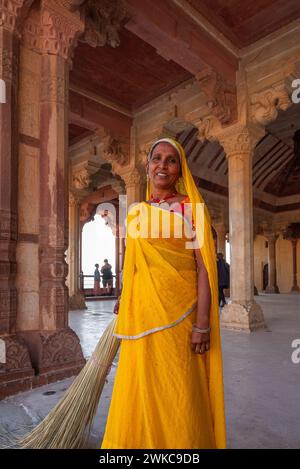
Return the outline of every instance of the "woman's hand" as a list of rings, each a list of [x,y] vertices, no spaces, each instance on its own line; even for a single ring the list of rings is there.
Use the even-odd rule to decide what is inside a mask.
[[[119,310],[120,301],[120,297],[119,297],[116,302],[114,308],[113,312],[114,314],[118,314]]]
[[[191,347],[193,352],[200,354],[203,354],[210,349],[210,334],[209,332],[205,333],[196,332],[192,332]]]

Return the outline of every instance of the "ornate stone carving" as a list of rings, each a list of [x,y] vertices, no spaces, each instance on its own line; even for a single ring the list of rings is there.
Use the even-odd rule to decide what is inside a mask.
[[[96,173],[99,169],[99,165],[97,165],[91,162],[92,161],[88,161],[83,164],[76,167],[74,167],[72,177],[72,184],[75,189],[80,190],[86,189],[90,186],[91,182],[91,176]]]
[[[216,139],[216,135],[221,132],[222,127],[220,122],[216,117],[210,116],[199,120],[196,124],[198,128],[199,134],[199,139],[202,140],[214,140]]]
[[[148,155],[151,147],[151,143],[147,144],[144,144],[140,145],[138,153],[138,162],[140,165],[145,166],[147,162]]]
[[[270,88],[259,93],[257,93],[251,96],[251,107],[250,112],[251,118],[254,123],[259,124],[265,126],[277,118],[279,110],[286,110],[292,103],[288,91],[287,83],[283,82],[282,83],[274,85]]]
[[[121,176],[125,182],[126,186],[126,190],[127,189],[130,187],[135,186],[142,183],[145,178],[138,170],[139,169],[135,168],[133,170],[125,174],[122,174]]]
[[[72,207],[78,207],[82,199],[82,197],[80,195],[73,191],[71,192],[70,190],[69,195],[69,206]]]
[[[236,155],[241,155],[244,153],[249,153],[253,151],[257,142],[262,138],[265,132],[263,128],[256,126],[247,126],[235,125],[225,129],[220,133],[215,136],[216,138],[223,147],[227,157],[230,157]]]
[[[64,365],[65,366],[76,363],[82,363],[83,366],[85,362],[82,352],[79,340],[77,336],[73,330],[69,328],[65,328],[54,332],[50,332],[44,331],[39,334],[41,351],[40,356],[40,360],[38,366],[40,372],[42,372],[55,367]]]
[[[25,342],[21,337],[11,336],[2,336],[1,338],[5,343],[5,362],[0,364],[0,370],[5,370],[6,372],[19,371],[31,371],[33,372],[29,355]]]
[[[176,117],[175,117],[165,124],[163,128],[163,132],[164,136],[168,136],[172,138],[176,138],[177,135],[182,132],[190,129],[190,130],[194,127],[191,123],[187,122],[180,118]]]
[[[41,102],[50,102],[64,104],[67,97],[65,90],[65,78],[56,75],[54,76],[43,76],[41,83]]]
[[[0,77],[3,79],[12,81],[13,69],[13,62],[12,53],[6,48],[0,48]]]
[[[0,289],[0,334],[4,333],[5,334],[9,333],[14,330],[16,321],[17,305],[17,292],[15,287],[9,286],[9,282],[11,278],[12,270],[16,271],[16,263],[0,263],[0,273],[1,277],[5,279],[7,285],[5,289]],[[3,266],[5,271],[3,276]]]
[[[128,162],[129,156],[129,145],[121,141],[108,135],[102,138],[102,143],[104,144],[103,151],[103,156],[105,160],[111,163],[116,163],[121,166],[124,166]]]
[[[17,217],[16,213],[13,213],[7,210],[0,210],[0,239],[5,240],[16,240],[17,238]]]
[[[12,31],[15,29],[16,21],[18,13],[24,2],[24,0],[2,0],[0,4],[0,26],[4,26],[4,28],[9,30]]]
[[[208,67],[196,75],[196,78],[207,97],[207,106],[211,109],[212,115],[216,117],[222,124],[228,124],[235,121],[237,117],[237,105],[236,90],[235,86],[227,81],[212,68]]]
[[[73,186],[77,189],[84,189],[88,187],[90,185],[91,181],[90,174],[86,168],[82,168],[74,173],[73,176]]]
[[[80,35],[84,29],[84,24],[78,13],[73,13],[62,4],[53,0],[41,0],[40,17],[36,15],[27,19],[24,27],[23,36],[24,44],[29,48],[47,54],[58,55],[67,60],[71,58],[74,47]]]
[[[88,0],[83,3],[82,9],[85,17],[85,32],[83,36],[80,40],[87,43],[93,47],[108,45],[115,48],[115,47],[119,46],[120,42],[118,31],[122,22],[126,16],[126,11],[125,2],[122,0]]]

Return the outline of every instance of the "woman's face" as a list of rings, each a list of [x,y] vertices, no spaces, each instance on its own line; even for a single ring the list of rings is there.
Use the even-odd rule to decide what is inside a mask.
[[[180,160],[178,153],[174,147],[167,142],[158,144],[154,149],[150,160],[147,164],[147,171],[154,188],[162,189],[166,189],[174,187],[177,181],[181,174]]]

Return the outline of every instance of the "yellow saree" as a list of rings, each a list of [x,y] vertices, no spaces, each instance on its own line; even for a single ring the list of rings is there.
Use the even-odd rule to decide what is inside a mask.
[[[127,240],[123,276],[123,287],[118,316],[114,334],[121,339],[120,354],[102,448],[142,449],[179,449],[224,448],[226,444],[223,391],[222,365],[219,328],[215,253],[208,213],[206,207],[201,227],[196,225],[196,234],[209,278],[211,289],[211,309],[210,314],[211,336],[211,349],[204,355],[195,354],[191,349],[191,330],[196,318],[197,292],[197,273],[193,249],[188,249],[186,243],[190,238],[188,229],[184,232],[185,220],[178,213],[171,213],[159,207],[153,207],[142,201],[129,212],[127,220]],[[203,202],[187,166],[183,149],[176,143],[181,155],[182,176],[177,190],[188,195],[192,205],[193,218],[196,219],[195,204]],[[179,238],[180,226],[183,233]],[[151,232],[153,225],[157,228]]]

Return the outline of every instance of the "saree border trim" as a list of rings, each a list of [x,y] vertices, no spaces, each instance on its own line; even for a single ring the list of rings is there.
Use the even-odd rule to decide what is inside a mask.
[[[135,335],[125,335],[113,333],[113,336],[120,339],[129,339],[131,340],[138,339],[156,332],[173,327],[183,321],[195,308],[197,304],[197,302],[196,302],[188,309],[186,313],[185,313],[178,319],[174,322],[170,324],[164,325],[166,326],[161,326],[154,328],[148,330],[139,334]]]

